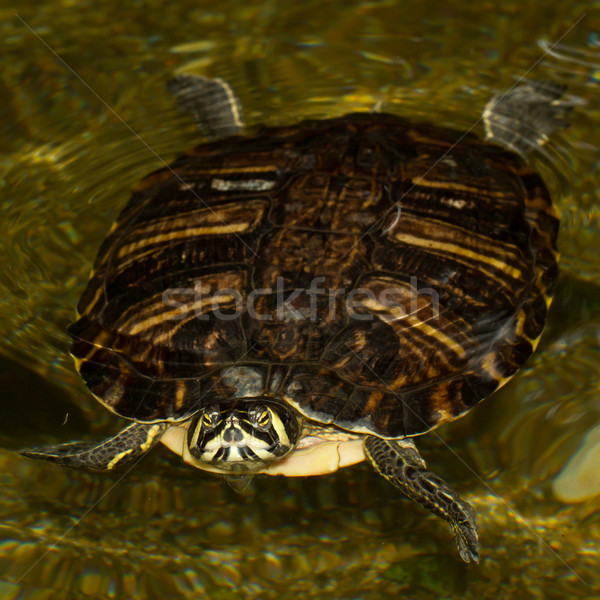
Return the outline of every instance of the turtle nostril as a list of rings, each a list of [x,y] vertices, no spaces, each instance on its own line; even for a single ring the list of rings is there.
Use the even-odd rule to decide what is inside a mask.
[[[234,443],[241,442],[243,438],[243,433],[238,429],[233,427],[229,427],[224,430],[223,435],[223,440],[228,443]]]

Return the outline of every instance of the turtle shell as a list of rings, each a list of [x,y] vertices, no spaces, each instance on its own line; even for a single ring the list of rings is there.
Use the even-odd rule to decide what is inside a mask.
[[[509,379],[531,354],[541,333],[557,269],[555,247],[558,225],[545,184],[518,155],[468,134],[410,121],[388,114],[351,114],[340,118],[304,122],[290,127],[261,129],[254,137],[235,137],[202,145],[141,181],[100,249],[93,274],[78,306],[79,318],[70,328],[73,354],[86,385],[107,408],[124,417],[143,422],[185,420],[209,402],[265,396],[288,402],[309,420],[384,437],[414,436],[458,417]]]

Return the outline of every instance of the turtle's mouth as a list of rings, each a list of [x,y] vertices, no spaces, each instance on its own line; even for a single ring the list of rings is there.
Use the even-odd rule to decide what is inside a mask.
[[[236,402],[232,407],[223,408],[218,405],[207,406],[189,426],[187,441],[189,452],[197,460],[227,471],[248,472],[259,470],[273,462],[281,459],[295,447],[298,436],[298,419],[290,408],[277,403],[252,400]]]

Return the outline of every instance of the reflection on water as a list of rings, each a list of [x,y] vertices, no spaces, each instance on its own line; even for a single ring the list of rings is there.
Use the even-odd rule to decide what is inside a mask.
[[[188,468],[160,448],[127,474],[106,475],[74,472],[20,458],[13,449],[33,444],[109,434],[121,425],[85,392],[68,358],[65,331],[99,245],[136,180],[198,141],[193,125],[177,112],[163,85],[172,72],[192,62],[203,73],[228,79],[243,101],[248,122],[274,124],[377,107],[461,128],[471,127],[490,95],[508,86],[540,58],[539,39],[555,40],[577,23],[561,43],[593,51],[600,15],[586,3],[547,2],[542,15],[536,2],[505,3],[496,12],[459,3],[348,2],[246,5],[233,0],[218,9],[205,2],[102,5],[102,11],[55,0],[19,7],[22,18],[90,85],[90,89],[16,18],[4,17],[0,146],[2,223],[0,286],[1,411],[0,588],[1,598],[175,598],[207,596],[214,598],[330,598],[400,596],[415,598],[562,598],[600,594],[597,571],[600,536],[599,497],[572,505],[556,501],[551,485],[588,433],[600,424],[600,263],[597,250],[600,240],[597,168],[600,144],[597,75],[592,54],[570,62],[556,57],[541,61],[528,77],[552,77],[570,84],[571,92],[587,101],[557,145],[568,193],[556,201],[563,215],[560,243],[562,274],[548,328],[539,349],[517,380],[463,419],[439,431],[447,447],[430,435],[419,443],[425,458],[477,508],[483,559],[478,568],[462,565],[446,525],[412,505],[364,464],[327,477],[306,479],[258,478],[249,493],[239,497],[217,478]]]

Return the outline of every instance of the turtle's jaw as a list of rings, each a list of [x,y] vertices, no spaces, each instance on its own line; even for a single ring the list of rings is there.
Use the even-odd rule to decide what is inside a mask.
[[[197,460],[223,471],[240,472],[253,472],[264,468],[275,461],[279,460],[293,450],[298,440],[299,430],[298,418],[292,408],[274,402],[261,399],[237,401],[233,406],[208,405],[191,423],[188,429],[187,443],[190,454]]]

